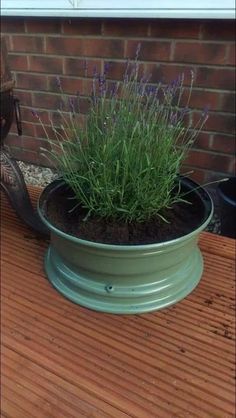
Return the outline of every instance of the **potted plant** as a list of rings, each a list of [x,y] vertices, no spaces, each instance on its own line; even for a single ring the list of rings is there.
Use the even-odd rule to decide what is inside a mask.
[[[147,77],[141,75],[137,57],[133,64],[128,63],[123,82],[113,84],[107,78],[106,73],[94,76],[90,105],[86,120],[82,124],[75,109],[75,103],[70,100],[70,113],[59,111],[62,121],[60,127],[52,126],[56,139],[47,138],[53,148],[47,154],[60,173],[60,178],[46,187],[39,198],[38,214],[50,231],[52,239],[45,258],[45,271],[50,281],[61,293],[74,302],[96,310],[113,313],[141,313],[166,307],[182,299],[196,287],[203,273],[203,259],[197,244],[199,235],[209,222],[213,212],[213,205],[207,191],[188,178],[179,174],[189,149],[207,118],[207,111],[203,113],[193,130],[190,121],[191,112],[189,108],[193,79],[191,74],[190,92],[184,104],[184,75],[180,76],[168,86],[151,84]]]

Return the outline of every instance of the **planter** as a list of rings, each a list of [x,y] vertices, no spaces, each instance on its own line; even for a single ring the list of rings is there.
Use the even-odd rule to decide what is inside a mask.
[[[218,188],[219,202],[220,206],[221,228],[221,233],[227,237],[236,238],[236,177],[232,177],[227,181],[219,184]]]
[[[47,201],[51,193],[56,193],[63,185],[63,181],[57,180],[45,188],[39,199],[38,212],[42,220],[51,232],[51,242],[45,258],[45,271],[50,281],[56,289],[69,299],[83,306],[99,311],[123,314],[139,313],[157,310],[176,303],[188,295],[197,285],[202,275],[203,269],[203,259],[197,244],[200,232],[206,227],[210,220],[213,212],[213,205],[211,199],[205,190],[201,188],[194,191],[199,199],[199,205],[203,205],[204,211],[202,222],[194,231],[177,239],[161,243],[144,245],[113,245],[91,242],[66,234],[55,227],[46,219],[45,212]],[[198,185],[188,179],[183,179],[182,183],[186,190],[191,190]]]

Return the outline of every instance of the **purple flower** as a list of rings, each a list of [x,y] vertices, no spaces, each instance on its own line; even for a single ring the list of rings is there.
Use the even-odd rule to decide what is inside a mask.
[[[93,102],[94,106],[97,102],[97,98],[95,93],[94,92],[93,90],[91,93],[92,104]]]
[[[97,78],[98,75],[97,68],[95,65],[93,68],[93,77],[96,78]]]
[[[191,112],[190,108],[186,107],[184,109],[183,107],[180,111],[179,117],[180,121],[181,119],[182,121],[185,116],[186,115]]]
[[[137,60],[139,56],[141,48],[141,44],[140,42],[137,46],[136,50],[135,59]]]
[[[175,126],[177,124],[178,120],[178,116],[177,112],[173,113],[175,112],[171,112],[170,117],[170,121],[171,125]]]
[[[111,97],[114,97],[116,95],[118,88],[118,83],[112,83],[111,87],[110,92]]]
[[[155,94],[157,89],[156,88],[156,87],[148,85],[146,86],[145,87],[145,92],[146,96],[156,95]]]
[[[39,116],[36,110],[34,109],[31,110],[32,115],[38,119],[39,119]]]
[[[207,118],[209,113],[209,106],[207,106],[209,105],[205,106],[202,112],[202,116],[203,118]]]
[[[128,83],[129,77],[127,73],[124,75],[124,83]]]
[[[104,68],[104,77],[109,71],[110,67],[110,63],[105,63]]]
[[[56,79],[56,83],[57,87],[61,89],[62,85],[61,87],[61,81],[59,76],[57,76]]]
[[[174,90],[175,88],[179,86],[180,81],[179,77],[173,80],[172,79],[172,83],[171,81],[169,88]]]
[[[74,99],[70,97],[68,100],[69,106],[70,111],[73,113],[75,113],[75,103]]]
[[[106,80],[103,76],[99,75],[98,78],[99,91],[102,96],[106,91]]]

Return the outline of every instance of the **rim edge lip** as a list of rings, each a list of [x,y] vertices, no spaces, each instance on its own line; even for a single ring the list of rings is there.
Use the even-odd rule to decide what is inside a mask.
[[[37,210],[41,220],[46,225],[50,232],[52,232],[60,237],[85,246],[102,249],[118,251],[127,251],[159,249],[175,245],[176,244],[181,243],[195,237],[203,231],[209,223],[213,215],[214,211],[214,206],[213,201],[211,197],[207,191],[202,187],[210,203],[211,208],[207,217],[201,225],[189,233],[180,237],[170,240],[158,243],[144,244],[129,245],[109,244],[98,242],[86,240],[82,239],[66,233],[57,228],[50,223],[45,217],[42,212],[41,208],[43,196],[46,190],[52,183],[51,183],[43,189],[39,196],[37,203]]]

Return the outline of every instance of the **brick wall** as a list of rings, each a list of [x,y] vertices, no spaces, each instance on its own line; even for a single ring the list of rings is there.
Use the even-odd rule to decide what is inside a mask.
[[[126,58],[134,57],[138,42],[141,43],[140,59],[143,63],[145,70],[152,73],[152,81],[161,81],[166,83],[174,79],[180,72],[194,70],[196,77],[191,104],[197,116],[206,105],[210,107],[210,116],[186,162],[187,168],[193,168],[195,172],[193,177],[199,181],[204,182],[234,173],[234,155],[235,151],[234,132],[234,77],[235,73],[234,40],[234,21],[164,20],[142,20],[58,19],[4,18],[2,22],[2,33],[6,35],[11,68],[16,81],[16,94],[21,100],[24,136],[18,137],[13,128],[6,141],[16,158],[35,163],[48,165],[40,153],[40,147],[45,145],[45,137],[42,129],[30,112],[32,108],[41,109],[43,119],[47,124],[49,113],[52,117],[60,101],[60,96],[55,82],[56,76],[60,76],[65,94],[74,95],[78,90],[82,96],[81,111],[86,112],[86,97],[91,89],[91,81],[94,66],[101,71],[106,62],[111,62],[110,75],[114,80],[121,79],[124,70]],[[88,68],[85,74],[85,60]]]

